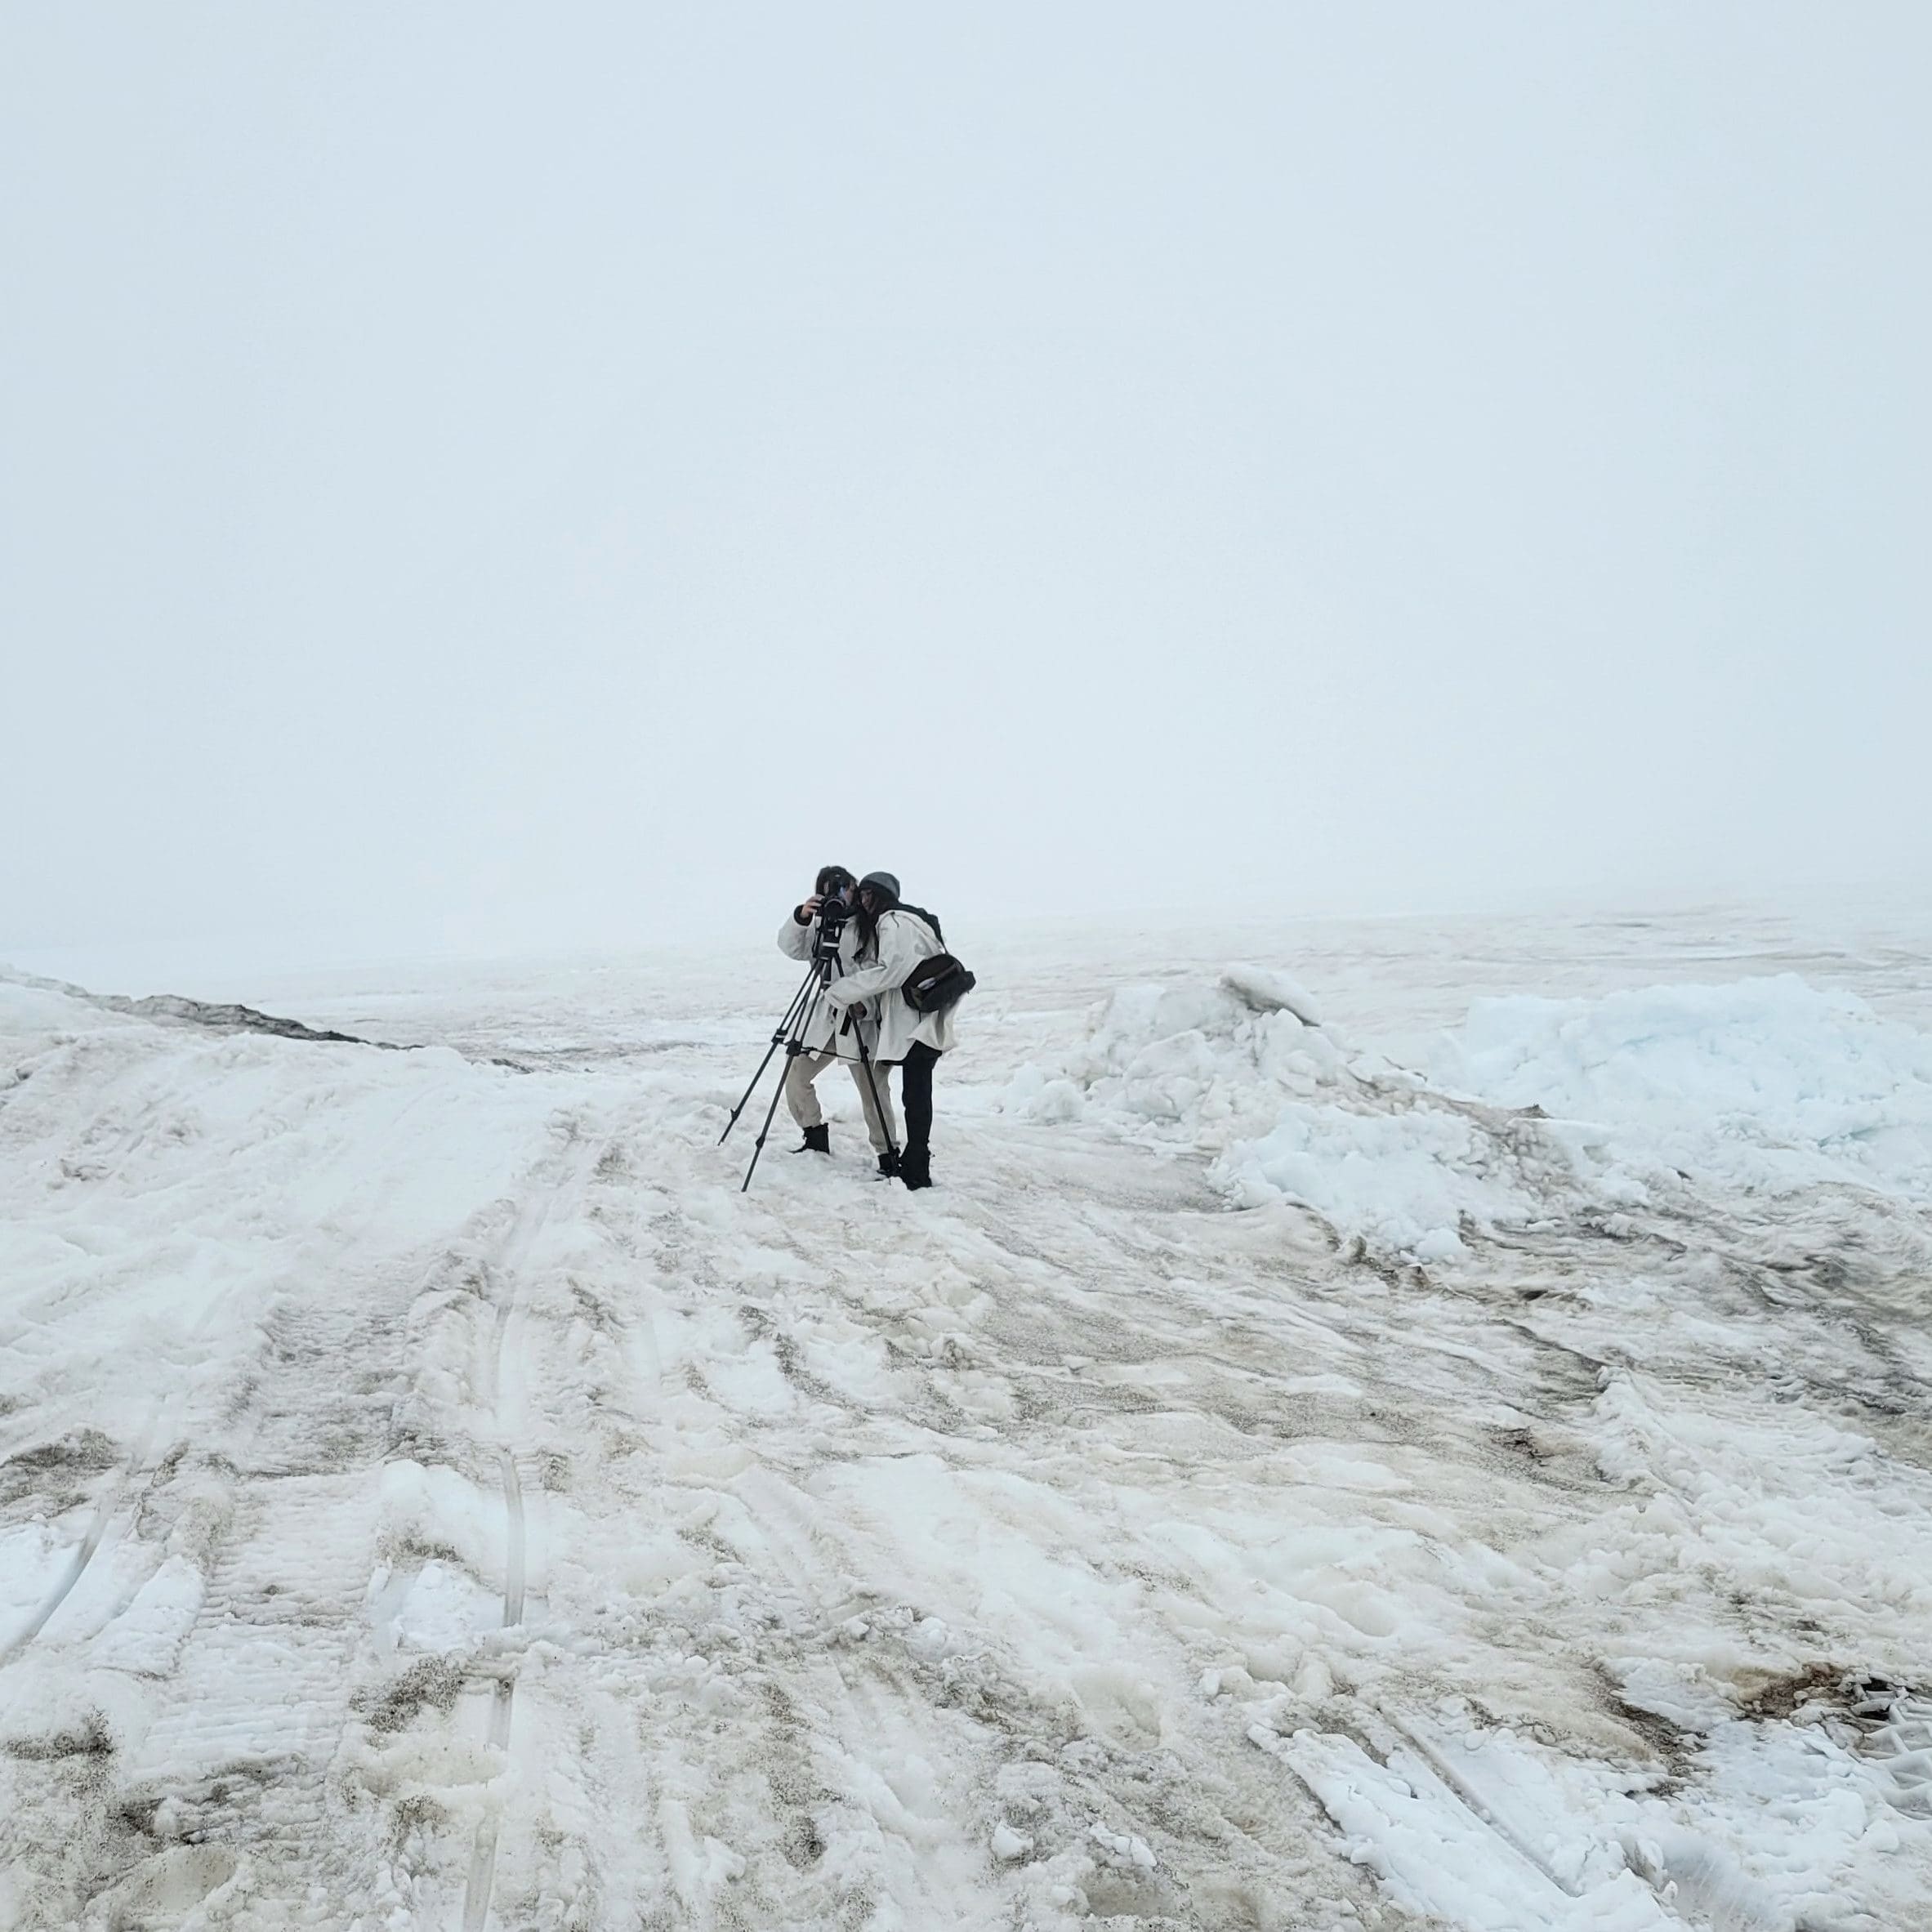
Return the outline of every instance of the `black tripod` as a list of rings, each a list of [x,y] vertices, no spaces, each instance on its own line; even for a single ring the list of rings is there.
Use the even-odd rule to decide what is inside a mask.
[[[843,971],[837,949],[838,928],[821,926],[807,973],[773,1033],[771,1042],[737,1105],[734,1108],[717,1144],[723,1145],[779,1046],[784,1046],[787,1075],[792,1061],[805,1051],[805,1039],[834,975]],[[887,1120],[871,1060],[854,1012],[849,1010],[845,1024],[850,1031],[877,1118],[883,1123]],[[740,1191],[747,1191],[784,1088],[785,1077],[782,1075],[772,1098]],[[899,1152],[889,1126],[886,1129],[889,1149],[895,1157]],[[834,1057],[850,1057],[836,1051]]]

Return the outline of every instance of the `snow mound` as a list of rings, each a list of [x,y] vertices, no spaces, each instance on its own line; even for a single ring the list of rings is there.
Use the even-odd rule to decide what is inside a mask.
[[[1127,987],[1094,1012],[1087,1037],[1059,1070],[1024,1068],[1006,1094],[1008,1109],[1038,1122],[1085,1119],[1129,1137],[1209,1154],[1215,1178],[1237,1206],[1292,1200],[1376,1251],[1431,1262],[1455,1259],[1468,1229],[1527,1225],[1579,1211],[1644,1206],[1658,1189],[1692,1185],[1756,1193],[1848,1182],[1932,1199],[1932,1040],[1879,1017],[1858,999],[1786,975],[1721,986],[1662,987],[1594,999],[1491,998],[1474,1003],[1463,1028],[1441,1037],[1421,1073],[1353,1051],[1314,1021],[1314,1003],[1285,975],[1242,966],[1210,984]]]
[[[1135,986],[1119,990],[1092,1015],[1088,1037],[1058,1073],[1024,1068],[1007,1091],[1007,1109],[1037,1122],[1086,1119],[1144,1142],[1188,1148],[1213,1157],[1212,1177],[1238,1206],[1287,1198],[1315,1211],[1345,1235],[1359,1236],[1373,1249],[1434,1261],[1461,1253],[1462,1225],[1518,1224],[1537,1215],[1539,1191],[1572,1178],[1568,1156],[1529,1123],[1491,1121],[1492,1109],[1466,1107],[1372,1056],[1357,1055],[1314,1021],[1315,1002],[1290,978],[1265,968],[1232,966],[1213,985]]]
[[[1517,997],[1475,1002],[1459,1032],[1444,1037],[1428,1069],[1434,1081],[1506,1107],[1539,1106],[1554,1118],[1596,1125],[1615,1154],[1636,1169],[1667,1170],[1753,1190],[1785,1191],[1826,1180],[1849,1180],[1922,1198],[1932,1198],[1932,1039],[1879,1017],[1861,1000],[1786,975],[1727,984],[1659,987],[1591,1000]]]
[[[1035,1066],[1021,1069],[1007,1095],[1008,1109],[1038,1120],[1080,1118],[1091,1108],[1122,1124],[1211,1150],[1243,1130],[1257,1131],[1270,1122],[1284,1095],[1310,1095],[1341,1078],[1345,1060],[1334,1042],[1293,1010],[1297,1004],[1312,1014],[1313,1004],[1289,980],[1253,968],[1237,968],[1214,985],[1139,985],[1122,988],[1095,1011],[1086,1041],[1055,1077]]]
[[[1216,1166],[1216,1176],[1238,1205],[1258,1205],[1282,1198],[1313,1209],[1340,1232],[1361,1238],[1370,1249],[1432,1263],[1449,1260],[1466,1252],[1461,1232],[1466,1221],[1483,1228],[1524,1225],[1542,1212],[1541,1194],[1573,1178],[1559,1151],[1510,1145],[1479,1119],[1423,1104],[1381,1113],[1337,1104],[1314,1105],[1290,1102],[1267,1134],[1231,1144]]]

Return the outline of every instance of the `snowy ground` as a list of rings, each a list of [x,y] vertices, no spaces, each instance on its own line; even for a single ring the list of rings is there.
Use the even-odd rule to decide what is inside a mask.
[[[1723,914],[1587,926],[1500,922],[954,936],[982,977],[940,1080],[932,1193],[875,1184],[849,1091],[837,1091],[832,1163],[769,1151],[750,1194],[737,1191],[750,1136],[713,1144],[792,980],[776,953],[171,986],[421,1050],[307,1042],[142,1015],[0,975],[0,1927],[1211,1928],[1915,1932],[1932,1922],[1932,938]]]

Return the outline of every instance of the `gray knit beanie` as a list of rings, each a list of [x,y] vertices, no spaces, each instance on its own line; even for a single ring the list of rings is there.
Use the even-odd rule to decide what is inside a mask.
[[[877,871],[867,873],[859,881],[860,891],[870,888],[882,899],[896,904],[900,898],[899,881],[896,876],[886,872]]]

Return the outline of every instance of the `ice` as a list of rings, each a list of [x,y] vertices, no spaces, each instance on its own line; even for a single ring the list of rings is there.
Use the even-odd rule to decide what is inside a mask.
[[[71,1566],[73,1552],[80,1536],[79,1524],[72,1519],[51,1524],[29,1521],[0,1532],[0,1616],[7,1620],[3,1627],[9,1635],[25,1624],[53,1587],[57,1578]]]
[[[91,1648],[91,1659],[97,1666],[163,1677],[172,1670],[199,1617],[205,1594],[205,1582],[199,1571],[181,1556],[171,1556],[141,1585],[123,1608],[118,1609]]]
[[[1684,1168],[1733,1188],[1787,1190],[1821,1180],[1849,1180],[1932,1199],[1932,1037],[1882,1018],[1849,992],[1815,988],[1789,974],[1722,985],[1682,985],[1615,993],[1597,1001],[1491,1000],[1475,1003],[1463,1028],[1443,1041],[1433,1070],[1444,1082],[1509,1107],[1537,1105],[1551,1115],[1609,1128],[1609,1142],[1646,1170]]]
[[[1252,1204],[1274,1193],[1312,1208],[1345,1234],[1365,1237],[1376,1248],[1405,1253],[1422,1262],[1446,1260],[1465,1252],[1458,1231],[1466,1216],[1483,1225],[1523,1224],[1538,1211],[1533,1198],[1487,1171],[1478,1132],[1466,1118],[1421,1110],[1388,1116],[1289,1103],[1269,1132],[1230,1148],[1221,1168],[1236,1198]]]
[[[1420,1260],[1448,1260],[1464,1252],[1460,1231],[1466,1219],[1484,1226],[1524,1224],[1542,1210],[1524,1183],[1572,1173],[1575,1158],[1559,1140],[1524,1123],[1488,1118],[1313,1024],[1313,1002],[1287,977],[1246,965],[1230,968],[1211,984],[1130,987],[1116,993],[1090,1020],[1088,1040],[1056,1073],[1029,1064],[1006,1089],[1007,1109],[1033,1122],[1091,1121],[1149,1143],[1184,1145],[1216,1156],[1216,1177],[1231,1200],[1245,1206],[1284,1198],[1314,1210],[1342,1233]]]
[[[988,999],[938,1078],[937,1188],[918,1198],[876,1182],[848,1094],[832,1095],[832,1160],[768,1155],[743,1194],[742,1135],[715,1142],[790,986],[763,955],[309,979],[142,1011],[0,978],[0,1925],[457,1924],[1263,1927],[1920,1931],[1932,1899],[1932,1497],[1926,939],[1891,930],[1854,944],[1729,919],[1704,927],[1369,927],[1017,936],[973,951]],[[230,1001],[412,1052],[237,1027]]]
[[[1309,1028],[1320,1025],[1320,1017],[1313,997],[1301,984],[1284,970],[1244,962],[1230,966],[1222,975],[1222,985],[1259,1013],[1282,1011],[1291,1013]]]
[[[1104,1121],[1138,1139],[1187,1144],[1217,1155],[1216,1178],[1239,1204],[1287,1198],[1376,1250],[1430,1264],[1464,1255],[1461,1229],[1524,1227],[1556,1211],[1644,1207],[1679,1181],[1788,1194],[1823,1183],[1853,1181],[1921,1200],[1932,1199],[1932,1037],[1879,1015],[1850,993],[1813,988],[1794,975],[1618,992],[1597,1000],[1492,999],[1475,1002],[1463,1026],[1439,1037],[1417,1069],[1402,1069],[1314,1026],[1312,1002],[1287,977],[1235,966],[1211,984],[1130,987],[1115,993],[1090,1020],[1088,1041],[1056,1071],[1029,1064],[1007,1087],[1008,1109],[1035,1122]]]

